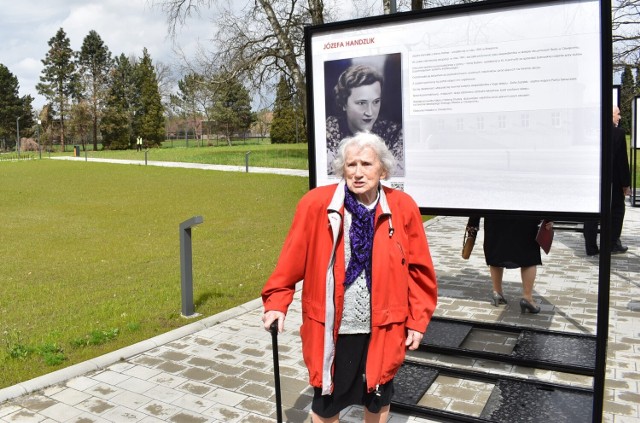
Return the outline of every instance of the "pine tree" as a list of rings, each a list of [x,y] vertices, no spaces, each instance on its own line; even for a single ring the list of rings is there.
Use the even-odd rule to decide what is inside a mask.
[[[138,95],[134,97],[133,107],[135,111],[133,127],[135,136],[141,136],[147,146],[151,145],[160,146],[164,139],[165,133],[164,129],[165,125],[164,108],[154,67],[148,51],[144,48],[142,57],[140,62],[135,68],[134,72]]]
[[[26,128],[20,131],[22,135],[28,133],[28,129],[33,125],[31,102],[34,100],[29,96],[19,97],[19,83],[17,77],[11,73],[6,66],[0,64],[0,140],[2,140],[4,145],[14,145],[17,141],[17,123],[18,117],[20,128]]]
[[[104,43],[99,35],[96,31],[91,30],[84,40],[79,55],[78,60],[85,96],[89,101],[93,126],[93,150],[97,152],[99,119],[105,102],[108,88],[107,84],[109,72],[113,62],[111,58],[111,53]]]
[[[631,125],[631,103],[634,96],[635,88],[635,83],[631,66],[626,65],[622,74],[620,93],[620,104],[621,120],[619,126],[628,134],[630,133]]]
[[[115,60],[115,64],[110,73],[109,84],[109,88],[107,96],[105,109],[101,124],[101,128],[103,137],[103,147],[109,149],[126,149],[130,147],[132,140],[132,123],[130,110],[130,106],[132,102],[132,94],[134,86],[133,69],[129,60],[123,53]]]
[[[301,107],[294,107],[295,103],[290,87],[285,78],[281,77],[278,83],[276,91],[276,96],[273,113],[273,119],[270,134],[272,143],[287,143],[306,142],[306,137],[304,127],[304,115]]]
[[[70,45],[70,41],[62,27],[60,28],[54,37],[49,40],[48,44],[50,48],[42,62],[44,66],[40,79],[41,82],[37,84],[36,88],[38,92],[46,98],[53,107],[59,119],[60,137],[61,148],[64,150],[65,143],[65,121],[69,104],[71,98],[76,96],[78,89],[78,81],[76,70],[75,54]]]

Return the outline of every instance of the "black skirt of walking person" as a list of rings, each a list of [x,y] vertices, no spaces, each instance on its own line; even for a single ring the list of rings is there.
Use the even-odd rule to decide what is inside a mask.
[[[522,218],[484,217],[484,252],[487,265],[512,269],[542,264],[540,249],[536,239],[540,219]]]

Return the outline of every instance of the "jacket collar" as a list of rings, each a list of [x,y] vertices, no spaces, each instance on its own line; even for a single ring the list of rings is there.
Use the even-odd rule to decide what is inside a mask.
[[[344,200],[345,196],[344,188],[346,183],[343,178],[338,184],[334,193],[331,201],[327,208],[328,213],[335,212],[340,212],[344,204]]]
[[[343,208],[344,204],[345,193],[344,188],[346,184],[345,180],[343,178],[338,184],[334,193],[331,201],[327,208],[327,210],[334,232],[339,230],[338,225],[340,221],[341,212]],[[380,196],[378,204],[379,204],[381,211],[380,215],[376,217],[378,218],[381,216],[388,216],[389,234],[390,238],[393,235],[394,231],[392,220],[392,214],[386,196],[385,191],[383,186],[380,186],[379,191]]]

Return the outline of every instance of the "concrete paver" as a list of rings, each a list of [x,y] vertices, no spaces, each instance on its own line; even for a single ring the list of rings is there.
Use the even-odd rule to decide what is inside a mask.
[[[176,422],[273,422],[275,417],[275,398],[270,334],[261,328],[261,301],[256,300],[112,353],[0,390],[0,422]],[[539,315],[521,314],[518,306],[520,283],[518,270],[505,270],[504,289],[509,305],[496,308],[489,303],[491,283],[482,252],[482,230],[470,260],[460,258],[465,218],[441,216],[425,224],[438,277],[439,299],[436,316],[513,324],[563,331],[593,334],[596,330],[598,278],[598,258],[585,256],[582,234],[557,230],[552,250],[539,269],[534,295],[543,310]],[[640,423],[640,284],[640,209],[628,207],[622,241],[630,248],[626,254],[611,257],[610,317],[604,421],[612,423]],[[298,294],[288,317],[285,332],[279,336],[280,366],[284,417],[287,422],[308,422],[312,391],[307,384],[307,374],[302,359],[297,327],[301,319]],[[411,353],[412,358],[435,364],[573,385],[591,387],[592,378],[483,360],[423,353]],[[422,399],[423,404],[477,416],[488,398],[491,386],[440,376]],[[514,339],[497,339],[491,334],[476,333],[467,341],[469,345],[480,344],[502,351],[514,346]],[[393,423],[427,423],[435,420],[393,412],[389,421]],[[363,413],[361,407],[351,407],[343,412],[341,422],[361,422]]]

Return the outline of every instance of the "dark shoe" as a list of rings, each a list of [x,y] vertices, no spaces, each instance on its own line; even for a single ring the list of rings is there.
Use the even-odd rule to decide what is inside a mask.
[[[587,256],[593,256],[598,255],[600,251],[599,250],[597,247],[595,250],[587,250],[586,252]]]
[[[496,307],[500,304],[507,304],[507,302],[505,298],[502,293],[499,293],[495,291],[493,291],[492,296],[492,301],[494,306]]]
[[[611,254],[621,254],[627,252],[628,248],[627,246],[624,246],[621,244],[617,245],[615,245],[612,247]]]
[[[520,303],[521,313],[525,313],[527,311],[530,313],[535,314],[540,312],[540,307],[532,304],[525,299],[523,297],[520,301]]]

